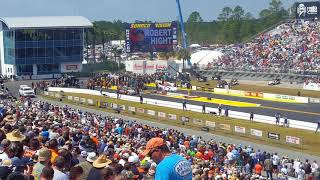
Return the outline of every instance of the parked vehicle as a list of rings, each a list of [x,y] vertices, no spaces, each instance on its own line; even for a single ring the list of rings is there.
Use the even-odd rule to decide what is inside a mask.
[[[28,97],[34,97],[35,95],[35,94],[34,90],[30,87],[26,85],[20,85],[19,91],[19,95],[21,96]]]

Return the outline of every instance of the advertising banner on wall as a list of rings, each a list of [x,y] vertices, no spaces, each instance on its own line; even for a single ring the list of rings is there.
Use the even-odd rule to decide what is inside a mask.
[[[158,117],[165,118],[166,118],[166,113],[162,112],[158,112]]]
[[[168,114],[168,118],[171,120],[176,120],[177,118],[177,116],[173,114]]]
[[[286,142],[288,143],[295,144],[299,145],[300,143],[300,138],[291,136],[286,136]]]
[[[210,128],[215,128],[216,127],[216,123],[211,121],[206,121],[206,126]]]
[[[138,108],[137,111],[139,113],[144,113],[145,112],[143,108]]]
[[[296,19],[310,19],[319,18],[320,2],[318,1],[314,1],[312,2],[299,2],[295,3],[296,12]]]
[[[231,130],[231,126],[228,124],[219,124],[220,129],[226,130],[230,131]]]
[[[194,124],[202,126],[200,125],[202,125],[202,121],[203,120],[199,119],[194,118],[193,121]]]
[[[261,137],[262,137],[263,132],[261,130],[251,129],[250,130],[250,134],[254,136]]]
[[[147,114],[153,116],[155,116],[155,111],[151,110],[147,110]]]
[[[177,22],[168,22],[166,23],[141,23],[125,24],[125,32],[126,36],[125,47],[127,53],[140,52],[168,52],[173,51],[173,46],[177,44]]]
[[[234,129],[235,127],[235,132],[245,134],[246,132],[246,131],[245,127],[235,126]]]
[[[135,112],[135,107],[129,106],[128,109],[129,111],[134,112]]]
[[[280,140],[280,134],[268,132],[268,137],[269,139]]]

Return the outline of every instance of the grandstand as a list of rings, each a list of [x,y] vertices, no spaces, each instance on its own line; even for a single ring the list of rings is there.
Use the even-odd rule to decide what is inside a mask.
[[[309,20],[307,21],[299,20],[288,21],[275,27],[275,28],[263,33],[262,33],[247,43],[226,46],[220,51],[224,54],[220,58],[212,59],[202,71],[205,75],[209,76],[218,74],[230,77],[236,76],[243,79],[264,80],[275,78],[280,78],[286,81],[296,81],[303,82],[304,77],[312,77],[317,76],[320,70],[319,47],[320,30],[319,32],[320,22],[317,20]]]

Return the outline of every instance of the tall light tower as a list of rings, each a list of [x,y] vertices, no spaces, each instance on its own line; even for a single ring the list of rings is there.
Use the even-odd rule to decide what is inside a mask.
[[[188,48],[187,41],[187,35],[185,31],[184,22],[182,13],[181,9],[180,0],[176,0],[176,1],[178,8],[180,22],[182,37],[183,42],[182,44],[183,48],[187,49]],[[193,65],[192,64],[190,61],[190,58],[189,60],[187,60],[189,66]]]

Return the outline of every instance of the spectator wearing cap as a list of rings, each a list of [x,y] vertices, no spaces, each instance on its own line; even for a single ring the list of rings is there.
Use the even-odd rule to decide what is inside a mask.
[[[80,177],[79,179],[82,180],[86,180],[88,178],[89,174],[89,173],[93,167],[92,163],[97,159],[97,156],[95,152],[89,152],[91,153],[87,153],[87,154],[86,161],[82,162],[77,165],[78,166],[82,168],[83,172]],[[84,150],[82,153],[81,151],[81,155],[85,155],[86,153]]]
[[[110,165],[112,162],[113,161],[109,160],[105,154],[100,155],[95,161],[94,161],[92,165],[93,165],[93,168],[90,170],[87,180],[93,180],[102,179],[101,176],[101,170],[106,167]]]
[[[34,165],[32,175],[34,176],[35,180],[40,180],[40,178],[42,171],[44,168],[45,167],[50,165],[51,153],[51,151],[50,150],[46,148],[43,148],[39,150],[38,155],[38,162]]]
[[[128,162],[131,168],[130,167],[130,172],[131,170],[134,174],[135,175],[139,177],[139,173],[140,174],[138,169],[140,165],[139,157],[136,155],[132,155],[128,158]]]
[[[157,163],[158,164],[156,170],[155,179],[158,180],[191,180],[192,178],[192,172],[191,165],[186,159],[181,156],[177,154],[171,154],[169,149],[164,139],[160,138],[153,138],[148,141],[146,148],[143,152],[142,155],[146,156],[149,155],[153,161]]]
[[[67,180],[69,179],[67,175],[63,172],[64,167],[66,163],[66,161],[64,157],[60,156],[59,155],[56,159],[55,157],[54,163],[53,163],[54,175],[53,179],[58,180]]]

